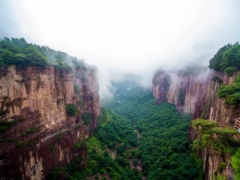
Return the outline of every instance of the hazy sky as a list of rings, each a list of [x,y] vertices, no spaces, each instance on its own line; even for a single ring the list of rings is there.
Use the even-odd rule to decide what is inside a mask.
[[[148,84],[151,84],[152,75],[156,69],[163,67],[179,67],[185,64],[198,61],[206,64],[219,48],[228,43],[234,43],[240,40],[240,0],[234,0],[8,0],[7,0],[0,0],[0,36],[17,37],[24,37],[27,41],[42,45],[46,45],[57,50],[64,51],[80,58],[84,58],[86,63],[98,66],[101,86],[103,90],[109,79],[123,72],[133,72],[141,75]]]

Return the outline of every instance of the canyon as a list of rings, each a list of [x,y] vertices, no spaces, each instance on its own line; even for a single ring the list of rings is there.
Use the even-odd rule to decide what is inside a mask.
[[[1,178],[21,177],[21,179],[46,179],[48,174],[56,167],[64,166],[70,163],[71,161],[80,157],[79,167],[83,165],[88,159],[88,155],[86,146],[82,145],[93,133],[98,124],[97,119],[101,113],[99,96],[98,91],[99,89],[95,69],[89,66],[83,67],[75,67],[73,72],[69,72],[61,71],[52,66],[46,68],[30,67],[20,69],[13,66],[9,66],[1,69],[0,78],[0,113],[2,129],[1,128],[0,170]],[[231,76],[205,68],[201,68],[198,71],[194,70],[168,71],[158,70],[153,78],[153,84],[152,91],[157,104],[166,101],[175,105],[178,111],[184,113],[192,115],[193,119],[199,118],[208,119],[211,121],[218,122],[222,127],[229,126],[234,126],[235,121],[238,117],[238,113],[232,106],[226,106],[224,100],[217,98],[217,92],[221,84],[231,85],[235,80],[237,75],[236,72]],[[204,174],[204,179],[214,179],[220,163],[225,162],[229,164],[230,157],[222,157],[216,152],[210,149],[206,148],[198,153],[203,158]],[[75,105],[79,113],[75,116],[68,114],[66,108],[69,105]],[[222,173],[231,179],[234,173],[230,164]],[[189,133],[189,137],[192,141],[197,138],[195,130],[190,127]]]
[[[167,72],[160,70],[156,72],[153,81],[153,94],[156,99],[157,103],[165,101],[176,105],[178,111],[185,113],[191,114],[194,119],[199,118],[208,119],[211,121],[216,122],[222,127],[233,127],[236,120],[239,116],[239,112],[235,110],[233,106],[227,105],[224,102],[224,100],[217,97],[217,93],[219,88],[221,84],[230,85],[235,81],[237,74],[236,72],[231,76],[221,72],[217,72],[206,68],[198,68],[198,70],[189,70],[171,71]],[[203,158],[204,174],[205,179],[215,179],[218,169],[220,163],[223,162],[227,163],[228,165],[223,171],[222,173],[231,180],[233,177],[233,170],[229,163],[231,157],[222,157],[216,152],[206,147],[205,149],[198,153]],[[189,133],[189,137],[193,140],[197,138],[196,133],[193,128],[190,128]]]
[[[239,44],[223,46],[210,62],[209,67],[217,71],[210,70],[206,67],[187,67],[181,70],[173,70],[169,71],[159,70],[154,74],[152,90],[140,87],[139,79],[134,76],[130,76],[123,82],[112,84],[115,89],[113,101],[109,105],[110,109],[105,110],[108,115],[99,127],[98,118],[101,114],[97,68],[84,63],[84,61],[47,47],[27,43],[24,39],[6,38],[0,41],[0,156],[0,179],[49,179],[49,176],[54,175],[55,179],[70,179],[71,173],[65,168],[73,163],[78,177],[86,177],[92,169],[87,169],[85,173],[82,167],[87,164],[89,159],[98,157],[104,163],[106,159],[116,166],[114,171],[109,167],[105,166],[105,171],[96,165],[97,160],[92,162],[98,169],[102,173],[109,169],[109,177],[119,177],[118,166],[114,160],[119,158],[117,153],[111,161],[104,151],[109,148],[117,152],[118,148],[122,148],[119,152],[123,152],[133,148],[134,152],[139,145],[145,153],[139,152],[133,162],[143,163],[141,173],[130,168],[126,173],[125,167],[121,167],[123,177],[127,177],[129,172],[136,177],[144,176],[148,173],[151,178],[157,176],[164,177],[164,173],[160,175],[159,171],[167,173],[169,177],[175,176],[174,170],[168,170],[177,166],[174,149],[180,152],[192,154],[190,138],[193,143],[202,138],[198,130],[204,127],[202,125],[197,128],[189,127],[191,119],[201,118],[205,122],[216,122],[220,128],[232,128],[235,136],[234,152],[238,147],[238,138],[233,128],[240,112],[236,106],[240,101],[238,95],[240,83],[236,84],[238,68],[237,63],[231,59],[236,55],[235,51]],[[229,153],[221,154],[212,146],[204,146],[196,152],[203,161],[204,179],[215,179],[218,175],[232,179],[235,172],[230,162],[231,158]],[[147,144],[153,140],[153,136],[147,141],[141,138],[137,140],[136,130],[144,136],[152,133],[152,125],[156,128],[153,134],[166,135],[166,131],[170,130],[171,146],[178,146],[161,155],[162,162],[157,159],[150,163],[150,160],[160,157],[158,153],[165,152],[163,144],[155,147],[155,143]],[[199,165],[194,157],[188,157],[193,159],[188,159],[179,170],[183,177],[197,177]],[[218,97],[218,93],[224,85],[235,85],[227,89],[225,96],[236,92],[227,105],[225,100]],[[118,124],[121,117],[125,127],[121,131],[129,130],[128,138],[122,131],[118,137],[116,130],[124,126]],[[190,161],[193,165],[194,160],[196,164],[191,171],[184,173],[181,169],[189,166]],[[104,129],[109,120],[112,127],[111,120],[115,123],[110,132],[108,128]],[[232,144],[220,144],[220,148],[226,148]],[[125,162],[124,158],[132,158],[126,154],[119,162]],[[166,144],[160,137],[154,140]],[[149,152],[154,150],[156,154],[153,158]],[[162,128],[161,123],[167,127],[165,132]],[[219,137],[215,130],[211,135]],[[178,136],[175,135],[179,132],[177,126],[182,130]],[[78,174],[78,170],[83,170],[84,174]],[[102,150],[97,153],[96,145]],[[88,159],[88,150],[90,146],[91,151]],[[92,144],[87,141],[93,137]],[[222,134],[227,133],[220,129]],[[168,126],[175,123],[174,127]],[[224,141],[228,142],[225,135]],[[164,149],[157,150],[160,146]],[[120,114],[114,115],[115,111]],[[153,172],[147,171],[152,168]],[[159,105],[155,106],[154,101]],[[103,120],[102,115],[99,120]],[[119,163],[125,165],[129,163]],[[179,139],[181,135],[183,139]]]

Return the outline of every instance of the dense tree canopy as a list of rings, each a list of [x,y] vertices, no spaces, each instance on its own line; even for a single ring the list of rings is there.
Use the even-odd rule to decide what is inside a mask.
[[[46,56],[41,52],[36,49],[36,45],[28,44],[23,38],[19,39],[12,38],[12,39],[5,38],[1,40],[0,41],[0,62],[1,66],[15,65],[18,67],[36,66],[39,67],[45,67],[49,64],[48,63]]]
[[[232,75],[233,73],[237,73],[240,69],[240,47],[239,43],[235,43],[234,45],[230,44],[228,44],[218,50],[218,51],[210,61],[210,65],[209,66],[210,68],[215,70],[215,71],[227,73],[228,75]],[[226,104],[234,105],[235,107],[239,106],[240,102],[240,75],[238,74],[236,78],[234,83],[230,85],[227,85],[223,84],[223,80],[218,77],[214,77],[213,79],[214,81],[219,83],[220,87],[218,91],[218,97],[220,98],[224,98]]]
[[[221,71],[227,73],[228,75],[232,75],[232,73],[233,73],[240,70],[240,47],[239,43],[235,43],[234,45],[230,44],[228,44],[218,50],[218,51],[210,61],[210,66],[209,64],[210,69],[214,69],[216,71]]]
[[[40,46],[33,44],[27,43],[25,39],[21,38],[20,39],[16,38],[5,38],[1,40],[0,41],[0,67],[5,67],[10,65],[14,65],[18,68],[25,68],[30,66],[41,67],[49,67],[47,66],[51,65],[55,66],[58,70],[69,72],[72,72],[72,68],[70,64],[74,65],[76,67],[86,67],[86,66],[82,60],[79,60],[75,57],[70,56],[64,52],[56,51],[45,46]]]
[[[138,157],[142,165],[144,175],[149,179],[201,179],[201,162],[197,161],[193,153],[189,148],[190,143],[187,136],[188,127],[190,123],[191,117],[177,112],[175,106],[167,103],[162,103],[159,105],[155,105],[155,101],[150,91],[139,87],[131,88],[126,86],[125,82],[122,82],[115,85],[117,89],[121,88],[121,91],[115,91],[115,100],[107,104],[108,108],[130,120],[130,122],[134,124],[135,128],[141,135],[138,148]]]
[[[151,180],[166,179],[202,179],[202,166],[201,161],[197,159],[189,147],[190,143],[188,137],[188,130],[190,123],[191,117],[177,112],[174,105],[165,103],[156,106],[154,98],[150,90],[140,88],[136,82],[132,78],[120,83],[114,83],[114,97],[110,102],[105,102],[102,111],[102,115],[99,119],[99,125],[93,136],[87,140],[85,145],[88,150],[88,160],[84,167],[79,167],[73,162],[70,166],[56,169],[51,174],[50,179],[59,179],[59,175],[63,175],[72,179],[111,179],[140,180],[144,178]]]
[[[69,166],[61,168],[57,168],[49,174],[49,179],[58,179],[63,176],[68,177],[71,179],[88,179],[92,178],[99,179],[124,179],[129,180],[133,179],[137,180],[141,180],[142,174],[135,168],[131,168],[129,161],[132,161],[135,152],[134,148],[138,147],[137,136],[134,132],[133,126],[127,119],[120,116],[106,109],[102,109],[102,115],[99,119],[99,126],[94,135],[88,139],[86,143],[78,142],[75,146],[75,148],[88,148],[88,160],[84,167],[79,167],[80,159],[73,161]]]
[[[240,154],[240,149],[236,147],[239,147],[239,143],[233,135],[237,135],[237,131],[227,127],[217,127],[217,123],[210,122],[206,120],[200,119],[192,121],[192,125],[196,128],[201,127],[198,131],[200,138],[196,139],[193,143],[193,149],[209,148],[214,150],[220,154],[220,155],[225,156],[230,154],[232,156],[231,163],[235,171],[234,179],[240,179],[240,166],[239,162]],[[233,73],[238,72],[237,76],[234,83],[229,85],[224,85],[222,80],[220,78],[216,77],[212,80],[219,81],[220,86],[218,92],[218,97],[224,99],[226,104],[233,105],[235,109],[239,109],[240,99],[240,77],[239,73],[240,67],[240,46],[237,42],[233,45],[229,44],[219,49],[217,53],[210,61],[210,68],[215,70],[224,72],[228,74],[228,75],[232,75]],[[223,163],[219,165],[226,168],[226,164]],[[211,126],[208,125],[211,124]]]

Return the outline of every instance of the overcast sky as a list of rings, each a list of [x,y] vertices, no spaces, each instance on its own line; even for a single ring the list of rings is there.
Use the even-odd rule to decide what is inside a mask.
[[[132,72],[145,77],[146,84],[151,84],[151,79],[155,70],[162,67],[177,67],[195,62],[200,62],[207,65],[209,60],[216,52],[219,48],[228,43],[234,43],[240,40],[240,0],[234,0],[8,0],[7,0],[0,0],[0,36],[17,37],[23,37],[29,42],[48,46],[52,48],[66,52],[71,55],[85,59],[86,63],[97,66],[99,70],[100,84],[102,89],[106,84],[108,79],[120,74],[122,72]]]

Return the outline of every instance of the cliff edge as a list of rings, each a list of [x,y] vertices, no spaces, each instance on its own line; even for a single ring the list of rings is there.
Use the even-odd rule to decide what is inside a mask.
[[[54,167],[67,165],[71,160],[81,157],[80,166],[87,160],[87,150],[85,146],[77,146],[76,143],[84,144],[84,142],[92,133],[97,126],[97,118],[100,114],[100,104],[98,90],[98,83],[95,68],[79,62],[74,58],[69,56],[64,53],[55,51],[49,48],[28,44],[23,40],[15,39],[17,43],[12,40],[1,40],[0,67],[0,179],[45,179],[49,173]],[[54,57],[59,61],[55,66],[53,62],[43,66],[38,64],[38,58],[31,62],[32,51],[36,54],[32,58],[41,57],[44,61],[46,53],[50,62]],[[11,52],[6,48],[14,46],[17,47],[19,52]],[[73,60],[75,64],[70,67],[64,62]],[[30,47],[33,49],[30,53],[26,50]],[[16,61],[16,65],[12,62]]]
[[[225,104],[223,99],[219,99],[217,96],[217,93],[221,84],[229,85],[233,84],[236,78],[237,74],[236,72],[230,76],[225,73],[219,72],[214,71],[207,68],[196,68],[198,69],[175,71],[166,72],[162,71],[157,71],[153,79],[153,94],[156,99],[157,103],[165,101],[176,105],[177,108],[180,112],[192,114],[193,119],[199,118],[208,119],[211,121],[217,122],[221,127],[234,127],[235,121],[239,114],[233,107]],[[202,156],[204,168],[204,173],[205,179],[215,179],[217,173],[219,169],[219,163],[224,162],[229,163],[229,157],[221,157],[218,153],[213,150],[205,149],[199,153]],[[232,178],[233,171],[232,168],[226,169],[225,168],[222,173],[229,178]],[[192,128],[189,133],[190,138],[193,140],[197,138],[196,134]]]

